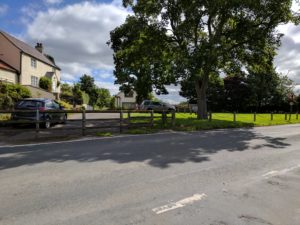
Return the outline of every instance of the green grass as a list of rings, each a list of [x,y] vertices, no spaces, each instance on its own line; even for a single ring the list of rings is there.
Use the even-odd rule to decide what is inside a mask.
[[[113,136],[112,133],[108,132],[98,132],[97,131],[96,136],[103,137],[109,137]]]
[[[10,114],[0,114],[0,120],[9,120],[11,116]]]
[[[212,121],[204,120],[198,120],[196,114],[184,113],[176,113],[175,127],[171,127],[171,114],[167,114],[167,123],[163,125],[161,118],[161,114],[155,114],[154,116],[159,118],[154,118],[154,125],[152,129],[156,131],[166,129],[171,129],[181,131],[187,131],[206,130],[210,129],[233,128],[262,126],[264,126],[291,124],[300,123],[300,115],[298,120],[295,115],[297,114],[287,115],[287,119],[285,119],[285,114],[273,114],[273,120],[271,120],[271,114],[256,114],[256,121],[254,121],[254,114],[247,113],[243,114],[236,114],[236,122],[232,121],[234,117],[232,113],[213,113],[212,117]],[[131,123],[146,123],[150,121],[150,114],[140,113],[133,113],[131,116]],[[149,133],[150,128],[135,128],[128,132],[135,133]],[[145,116],[149,118],[144,118],[134,118],[137,117]]]

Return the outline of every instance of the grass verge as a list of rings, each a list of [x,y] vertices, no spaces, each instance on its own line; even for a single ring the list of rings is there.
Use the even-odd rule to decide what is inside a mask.
[[[293,124],[300,123],[299,117],[295,114],[272,114],[257,114],[255,115],[251,113],[243,114],[236,114],[236,121],[234,121],[234,113],[213,113],[211,121],[205,120],[198,120],[196,115],[193,113],[176,113],[176,117],[175,124],[172,128],[171,123],[171,114],[167,114],[167,123],[162,125],[161,114],[155,114],[154,123],[154,128],[141,128],[129,129],[127,133],[134,134],[152,133],[163,130],[170,129],[178,131],[189,131],[206,130],[213,129],[236,128],[248,127],[267,126],[280,125]],[[141,114],[131,114],[131,123],[145,123],[149,122],[149,118],[141,119]],[[137,117],[136,119],[133,117]]]
[[[109,137],[113,136],[112,133],[108,132],[96,132],[96,136],[101,137]]]

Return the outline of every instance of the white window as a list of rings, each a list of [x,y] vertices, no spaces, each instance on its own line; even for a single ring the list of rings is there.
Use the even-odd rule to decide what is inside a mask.
[[[56,91],[57,83],[55,75],[52,80],[52,90],[53,92]]]
[[[39,86],[38,81],[38,77],[35,76],[31,76],[31,85],[37,87]]]
[[[32,68],[36,68],[37,66],[37,61],[33,58],[31,58],[31,66]]]

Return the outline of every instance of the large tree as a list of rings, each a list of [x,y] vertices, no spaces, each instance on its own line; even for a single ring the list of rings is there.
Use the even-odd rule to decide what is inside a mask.
[[[92,95],[93,89],[96,87],[94,78],[88,75],[84,74],[85,75],[81,76],[79,81],[80,89],[85,92],[89,95]]]
[[[126,22],[111,33],[111,39],[116,67],[115,74],[118,82],[125,86],[131,83],[136,82],[142,77],[148,77],[141,85],[148,84],[144,87],[150,90],[153,86],[163,89],[162,86],[170,81],[177,82],[172,79],[164,79],[171,77],[178,81],[191,80],[197,93],[198,118],[207,118],[206,93],[210,76],[215,73],[219,74],[229,70],[241,70],[246,67],[249,59],[253,59],[254,55],[263,54],[266,46],[274,46],[279,44],[281,35],[276,32],[276,28],[279,24],[283,24],[292,21],[296,22],[296,17],[291,10],[292,0],[199,0],[195,1],[187,0],[162,0],[156,1],[140,0],[136,1],[130,0],[123,0],[123,6],[132,8],[133,16],[128,17]],[[156,83],[152,79],[155,75],[160,82]],[[131,64],[128,55],[128,51],[132,57]],[[152,73],[151,77],[147,73]]]

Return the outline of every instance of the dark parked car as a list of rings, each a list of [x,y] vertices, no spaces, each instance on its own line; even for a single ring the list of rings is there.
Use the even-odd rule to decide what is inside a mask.
[[[155,110],[161,111],[165,110],[163,111],[175,111],[175,107],[167,103],[155,101],[147,100],[145,100],[141,103],[140,108],[142,110],[152,110],[156,111]]]
[[[41,124],[46,128],[50,128],[51,124],[55,122],[56,123],[60,122],[62,123],[66,123],[67,119],[67,115],[63,110],[64,108],[59,105],[60,104],[55,101],[50,99],[40,98],[29,98],[19,101],[15,106],[15,110],[24,110],[24,112],[16,112],[12,113],[12,120],[29,120],[31,121],[36,120],[36,112],[26,112],[26,110],[39,110],[39,120],[41,121],[45,121]],[[60,111],[60,110],[63,112],[51,112],[51,110]]]

